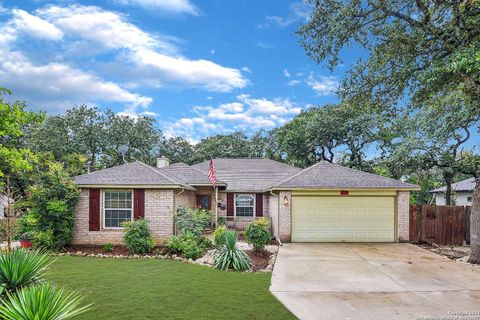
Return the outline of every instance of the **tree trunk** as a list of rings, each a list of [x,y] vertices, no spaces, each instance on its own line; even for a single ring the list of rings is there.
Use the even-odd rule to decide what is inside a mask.
[[[480,178],[477,178],[473,195],[472,207],[471,207],[470,230],[470,243],[471,253],[468,262],[478,264],[480,264]]]
[[[444,177],[444,179],[446,183],[445,203],[445,205],[450,205],[451,203],[452,191],[452,187],[451,187],[453,179],[450,175],[445,174]]]

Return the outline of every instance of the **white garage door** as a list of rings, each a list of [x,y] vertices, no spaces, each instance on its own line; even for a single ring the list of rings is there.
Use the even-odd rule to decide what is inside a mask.
[[[292,196],[292,242],[394,242],[394,197],[354,196],[349,197],[333,196]]]

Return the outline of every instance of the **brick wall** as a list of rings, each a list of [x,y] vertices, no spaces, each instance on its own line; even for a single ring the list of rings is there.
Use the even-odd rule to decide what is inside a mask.
[[[196,206],[196,193],[193,191],[189,190],[185,190],[183,193],[179,194],[177,193],[175,196],[175,213],[179,207],[190,207],[192,208]]]
[[[291,241],[291,191],[281,191],[279,194],[279,215],[278,213],[279,219],[279,237],[281,241]],[[284,204],[284,197],[287,197],[288,201],[287,205]]]
[[[396,207],[397,205],[398,227],[398,240],[401,242],[408,242],[409,238],[409,191],[398,191],[397,194]]]
[[[173,209],[174,201],[174,190],[162,189],[145,189],[145,218],[149,223],[150,231],[157,242],[163,242],[167,238],[173,235],[173,219],[174,207]]]
[[[89,231],[89,189],[81,189],[80,193],[80,197],[75,209],[75,217],[72,244],[87,244],[102,245],[106,243],[123,244],[123,230],[107,229],[103,229],[103,205],[104,193],[100,192],[100,231]],[[174,195],[173,190],[157,189],[145,189],[145,219],[149,221],[149,226],[152,233],[157,242],[161,242],[173,234],[173,199]]]
[[[279,202],[279,198],[278,196],[276,197],[269,194],[268,197],[268,206],[269,214],[268,214],[271,218],[272,222],[272,226],[273,234],[278,237],[278,220]]]

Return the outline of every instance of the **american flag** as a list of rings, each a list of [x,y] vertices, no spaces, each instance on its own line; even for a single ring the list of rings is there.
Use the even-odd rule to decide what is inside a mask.
[[[209,179],[213,185],[214,186],[215,186],[217,181],[216,179],[214,166],[213,159],[211,159],[210,162],[208,176]]]

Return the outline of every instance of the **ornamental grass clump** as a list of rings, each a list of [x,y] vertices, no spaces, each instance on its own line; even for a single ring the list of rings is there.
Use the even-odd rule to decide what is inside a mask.
[[[252,245],[255,252],[258,252],[264,250],[265,246],[269,243],[271,239],[270,226],[269,222],[264,218],[263,218],[253,220],[246,228],[245,231],[245,239],[248,243]]]
[[[50,256],[38,250],[27,251],[26,249],[17,249],[10,252],[0,254],[0,287],[7,293],[13,293],[25,287],[44,282],[44,274],[49,265],[53,262]]]
[[[81,306],[84,297],[75,292],[57,288],[47,283],[43,284],[21,289],[16,294],[7,293],[7,300],[0,305],[0,318],[8,320],[60,320],[69,319],[81,314],[90,309],[90,305]]]
[[[217,250],[214,257],[214,267],[218,269],[226,271],[232,269],[236,271],[244,271],[252,269],[252,262],[249,256],[243,251],[237,248],[236,244],[237,240],[237,233],[233,230],[228,230],[225,235],[225,244],[218,249]]]

